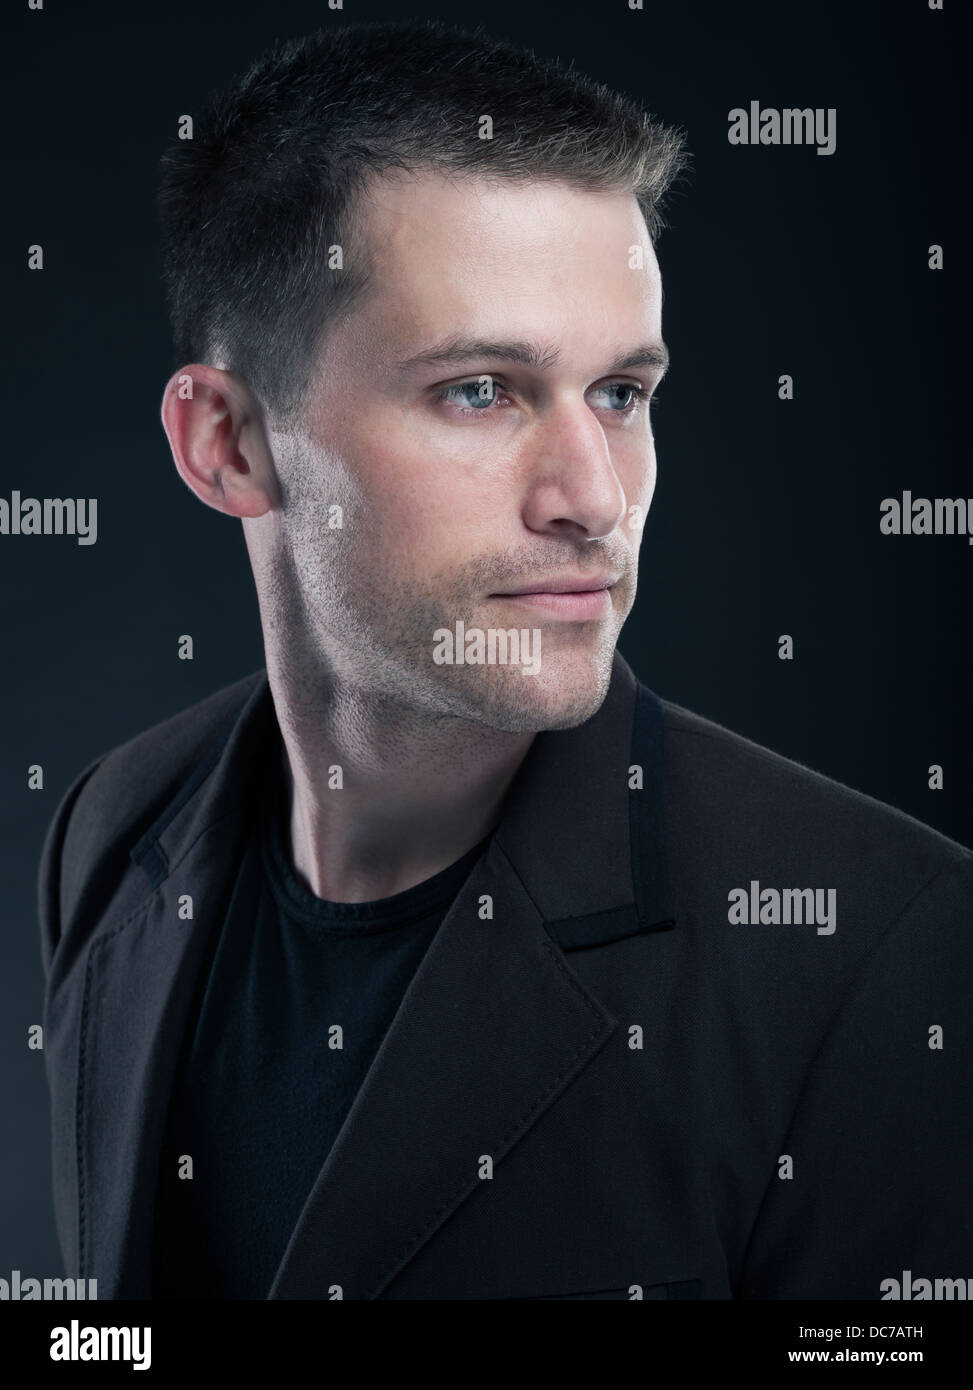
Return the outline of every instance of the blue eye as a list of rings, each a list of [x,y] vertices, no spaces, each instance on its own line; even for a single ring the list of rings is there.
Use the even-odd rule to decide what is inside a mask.
[[[490,407],[498,396],[499,385],[493,377],[483,376],[477,379],[449,386],[439,392],[437,399],[456,402],[452,393],[461,393],[460,402],[472,407],[464,413],[482,413]]]
[[[477,378],[447,386],[438,391],[436,400],[452,405],[454,414],[470,417],[477,414],[497,413],[493,409],[505,387],[497,378],[484,374]],[[618,381],[596,389],[600,392],[621,392],[627,398],[609,407],[609,412],[618,416],[635,416],[643,407],[647,409],[656,403],[650,391],[635,382]]]
[[[634,413],[642,402],[653,403],[648,391],[636,383],[626,382],[617,382],[598,389],[605,391],[620,391],[629,393],[630,397],[634,397],[636,403],[633,409],[631,399],[622,403],[622,408],[615,413]]]

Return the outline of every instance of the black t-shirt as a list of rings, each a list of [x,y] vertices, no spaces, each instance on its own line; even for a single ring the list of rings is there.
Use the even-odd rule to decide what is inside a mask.
[[[485,847],[487,839],[435,877],[392,897],[365,903],[335,903],[319,899],[300,883],[292,869],[282,777],[270,778],[262,811],[251,831],[226,918],[216,942],[198,1011],[190,1022],[176,1074],[160,1160],[153,1248],[153,1298],[265,1298],[299,1215],[411,979],[452,902]],[[192,1179],[179,1176],[182,1155],[192,1157]]]

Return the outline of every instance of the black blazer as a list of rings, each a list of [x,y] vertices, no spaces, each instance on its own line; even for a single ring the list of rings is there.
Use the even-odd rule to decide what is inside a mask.
[[[653,695],[617,654],[607,701],[582,727],[538,735],[514,783],[495,834],[430,946],[302,1211],[274,1281],[270,1298],[437,1299],[586,1298],[881,1298],[903,1280],[973,1278],[970,994],[973,981],[973,853],[916,821]],[[40,869],[40,922],[45,976],[45,1057],[52,1098],[54,1200],[67,1274],[97,1280],[100,1298],[148,1298],[157,1163],[174,1069],[207,941],[221,926],[250,811],[252,777],[264,739],[280,737],[265,672],[259,671],[109,753],[85,770],[64,797],[47,834]],[[837,926],[731,921],[731,892],[834,888]],[[193,895],[193,921],[179,918],[181,894]]]

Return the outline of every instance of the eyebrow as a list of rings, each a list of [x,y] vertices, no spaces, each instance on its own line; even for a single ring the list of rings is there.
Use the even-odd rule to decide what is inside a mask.
[[[517,363],[532,368],[545,369],[555,364],[560,358],[560,350],[552,347],[545,348],[530,342],[519,340],[503,341],[452,335],[429,348],[396,364],[398,370],[405,371],[419,366],[438,365],[472,359],[491,359]],[[606,375],[638,367],[650,367],[660,370],[663,375],[669,366],[670,356],[667,345],[660,339],[641,346],[620,356],[608,369]]]

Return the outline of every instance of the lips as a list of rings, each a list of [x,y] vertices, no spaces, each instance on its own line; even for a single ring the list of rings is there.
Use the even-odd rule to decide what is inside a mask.
[[[617,582],[617,576],[588,576],[546,580],[524,586],[514,590],[492,595],[492,597],[518,597],[539,594],[559,594],[590,593],[608,589]]]
[[[550,587],[552,580],[543,588],[538,587],[490,596],[515,608],[520,608],[550,619],[581,622],[603,619],[613,611],[610,587],[606,584],[593,589],[589,579],[586,587]]]

